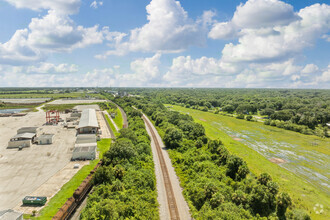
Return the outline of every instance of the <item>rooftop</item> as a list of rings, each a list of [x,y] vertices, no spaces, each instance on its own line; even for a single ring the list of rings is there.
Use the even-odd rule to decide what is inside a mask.
[[[89,127],[99,127],[97,120],[96,113],[95,109],[86,109],[82,111],[82,113],[78,127],[78,128]]]
[[[37,134],[33,133],[23,133],[15,135],[12,139],[19,139],[17,138],[26,139],[31,139]]]
[[[73,152],[91,152],[96,150],[96,146],[85,146],[81,147],[75,147]]]
[[[55,135],[53,134],[42,134],[38,137],[41,138],[51,138]]]

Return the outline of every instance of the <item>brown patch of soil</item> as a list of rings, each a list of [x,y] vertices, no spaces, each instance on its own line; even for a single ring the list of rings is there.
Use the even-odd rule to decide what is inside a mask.
[[[276,164],[280,164],[287,163],[287,161],[283,159],[279,158],[270,158],[269,160],[274,163]]]
[[[201,118],[199,120],[206,122],[206,120]]]

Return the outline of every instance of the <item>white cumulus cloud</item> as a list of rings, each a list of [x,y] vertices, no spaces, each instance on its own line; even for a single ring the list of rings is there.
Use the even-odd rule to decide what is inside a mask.
[[[26,8],[34,10],[39,10],[44,9],[48,10],[51,9],[58,11],[58,13],[71,14],[78,12],[81,2],[80,0],[4,0],[18,8]]]
[[[114,50],[111,50],[102,55],[96,57],[103,58],[110,55],[123,55],[129,51],[138,52],[136,51],[149,52],[160,52],[167,53],[184,51],[190,46],[194,45],[197,46],[201,46],[205,44],[206,40],[206,33],[205,24],[209,23],[214,15],[210,12],[205,14],[202,18],[203,21],[195,21],[188,17],[188,13],[184,10],[179,1],[171,0],[152,0],[146,8],[147,12],[147,17],[148,23],[139,28],[132,29],[127,41],[117,43]]]

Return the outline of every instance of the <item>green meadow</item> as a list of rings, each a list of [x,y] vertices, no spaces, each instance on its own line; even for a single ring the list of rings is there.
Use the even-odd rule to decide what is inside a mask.
[[[330,194],[329,187],[329,172],[330,156],[329,139],[325,139],[315,136],[302,134],[270,126],[265,125],[259,122],[251,122],[227,116],[176,106],[174,106],[170,109],[191,115],[195,121],[203,125],[205,128],[207,136],[213,139],[220,139],[228,149],[231,152],[241,157],[247,162],[252,175],[258,175],[264,172],[269,173],[272,177],[280,186],[281,190],[289,193],[295,204],[299,208],[307,210],[313,219],[329,219],[330,205],[329,198]],[[321,215],[316,213],[322,211]],[[322,205],[323,209],[319,207]]]

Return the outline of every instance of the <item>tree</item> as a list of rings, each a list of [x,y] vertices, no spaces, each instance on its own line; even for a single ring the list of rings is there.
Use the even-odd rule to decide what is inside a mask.
[[[247,115],[246,118],[247,121],[251,121],[253,117],[251,115]]]
[[[96,171],[93,176],[93,180],[92,180],[94,185],[98,185],[103,183],[107,183],[111,184],[114,179],[114,172],[112,167],[110,166],[100,166]]]
[[[232,105],[227,105],[223,107],[222,110],[229,113],[233,113],[235,111],[235,107]]]
[[[241,158],[234,155],[232,155],[228,158],[227,165],[226,174],[233,179],[239,181],[245,178],[246,176],[249,172],[249,170],[246,164],[246,162],[241,159]]]
[[[182,140],[183,136],[182,132],[179,129],[175,128],[171,127],[173,128],[168,128],[165,133],[164,138],[165,139],[163,139],[166,146],[170,148],[178,148],[180,145],[180,141]]]
[[[276,202],[277,200],[277,215],[280,219],[284,219],[285,220],[285,214],[287,209],[292,203],[292,201],[289,195],[285,192],[281,192],[277,197]]]
[[[111,163],[114,165],[119,161],[123,159],[125,159],[129,160],[134,157],[135,157],[137,153],[136,152],[131,141],[128,139],[118,139],[116,143],[113,144],[109,150],[104,155],[105,159],[106,157],[105,161],[110,160],[110,164]]]

